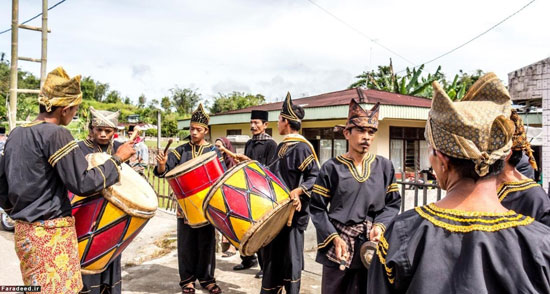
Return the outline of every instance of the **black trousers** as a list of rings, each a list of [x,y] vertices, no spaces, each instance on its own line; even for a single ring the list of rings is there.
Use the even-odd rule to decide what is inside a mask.
[[[263,268],[264,274],[262,280],[262,286],[261,293],[280,293],[281,287],[285,288],[286,293],[291,294],[298,294],[300,290],[301,278],[301,273],[304,263],[303,255],[304,243],[304,231],[295,227],[289,227],[285,226],[282,230],[272,242],[260,250],[263,260]]]
[[[337,267],[330,267],[323,265],[322,280],[322,294],[336,294],[340,293],[345,294],[367,294],[367,277],[368,273],[367,269],[363,267],[356,269],[347,269],[342,271]]]
[[[121,294],[121,254],[114,260],[113,260],[106,270],[98,274],[86,275],[82,274],[83,288],[79,293],[86,294]]]
[[[184,218],[178,218],[177,223],[177,236],[178,264],[180,279],[180,286],[182,287],[189,283],[194,283],[197,279],[201,286],[205,287],[210,284],[215,283],[214,275],[215,267],[215,233],[214,228],[211,224],[198,228],[193,228],[185,223]]]

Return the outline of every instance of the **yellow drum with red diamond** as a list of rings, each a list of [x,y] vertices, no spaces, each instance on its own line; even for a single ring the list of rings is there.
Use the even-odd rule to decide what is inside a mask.
[[[289,193],[283,182],[267,169],[256,161],[248,161],[239,164],[228,170],[225,175],[218,180],[210,190],[205,199],[203,207],[206,219],[215,227],[236,247],[240,250],[241,254],[247,256],[252,255],[275,238],[287,222],[290,212],[293,207],[290,203]]]
[[[120,182],[104,190],[98,195],[83,197],[77,196],[69,192],[78,240],[78,244],[81,264],[83,274],[94,274],[102,272],[107,268],[111,261],[118,257],[143,228],[150,218],[154,216],[158,205],[158,201],[155,192],[145,179],[126,164],[122,164],[120,172]],[[94,153],[87,156],[91,168],[109,160],[110,156],[104,153]]]

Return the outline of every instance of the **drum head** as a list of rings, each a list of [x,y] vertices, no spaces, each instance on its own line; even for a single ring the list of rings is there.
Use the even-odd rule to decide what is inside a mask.
[[[213,159],[217,157],[216,151],[215,153],[213,150],[193,159],[186,161],[186,162],[179,165],[174,168],[165,175],[165,178],[172,178],[180,175],[194,169],[203,163]]]
[[[123,163],[120,170],[120,181],[102,192],[103,196],[112,203],[130,215],[137,216],[145,218],[149,218],[153,217],[158,206],[158,200],[155,192],[146,179],[141,176],[128,165]],[[89,169],[102,164],[112,157],[105,153],[93,153],[86,156],[89,163]]]
[[[287,223],[292,209],[295,209],[290,199],[288,199],[276,207],[248,229],[242,239],[239,250],[241,255],[246,256],[250,256],[256,253],[261,248],[269,244],[279,233]]]

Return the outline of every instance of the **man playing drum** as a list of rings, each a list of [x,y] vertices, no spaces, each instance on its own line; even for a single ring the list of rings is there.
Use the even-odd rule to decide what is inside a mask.
[[[99,152],[104,152],[110,155],[114,155],[122,143],[112,140],[117,128],[120,111],[116,112],[97,110],[90,106],[90,114],[91,118],[90,125],[90,138],[79,142],[78,145],[84,155]],[[102,294],[109,294],[121,293],[121,254],[114,260],[113,260],[106,270],[98,274],[88,274],[82,276],[84,286],[81,293]]]
[[[81,102],[80,76],[70,78],[60,66],[48,74],[39,96],[40,112],[35,121],[12,130],[5,146],[4,155],[0,160],[0,205],[15,221],[15,248],[20,261],[21,271],[25,285],[41,286],[42,293],[78,293],[82,287],[82,282],[74,219],[71,215],[72,208],[68,196],[68,189],[80,195],[90,195],[118,182],[120,164],[134,153],[131,143],[122,145],[114,156],[103,164],[88,170],[88,162],[69,131],[60,125],[68,125],[72,120]]]
[[[348,121],[343,131],[349,145],[349,151],[324,163],[312,191],[310,214],[317,231],[318,249],[316,261],[323,264],[322,293],[366,293],[367,271],[360,258],[361,245],[367,241],[377,242],[390,222],[399,212],[401,200],[394,174],[394,169],[390,160],[367,152],[373,143],[378,126],[379,104],[375,105],[370,111],[366,111],[352,98],[349,107]],[[339,270],[339,265],[345,265],[345,270]]]
[[[515,132],[512,141],[512,152],[506,160],[503,171],[499,174],[497,182],[497,194],[503,206],[519,213],[533,217],[536,220],[550,227],[550,199],[544,190],[538,183],[519,172],[516,167],[521,160],[525,152],[534,171],[537,167],[536,162],[533,156],[533,152],[527,138],[524,126],[522,120],[515,110],[512,110],[511,120],[515,123]]]
[[[262,279],[262,288],[261,293],[281,293],[283,286],[287,293],[298,294],[300,289],[301,273],[303,267],[304,233],[309,221],[309,199],[312,188],[319,171],[319,163],[313,147],[305,138],[298,133],[301,128],[301,122],[305,113],[303,108],[292,104],[290,93],[288,93],[283,105],[278,122],[278,134],[286,136],[276,149],[278,158],[268,168],[281,179],[290,191],[290,196],[296,209],[291,226],[285,226],[270,244],[261,249],[264,275]]]
[[[270,135],[265,132],[268,125],[268,112],[260,110],[251,110],[250,129],[253,135],[252,139],[248,140],[245,146],[245,157],[237,155],[239,160],[251,159],[257,161],[267,167],[275,159],[277,144]],[[237,265],[232,269],[236,270],[243,270],[251,267],[256,264],[256,259],[254,255],[250,256],[241,256],[242,261],[241,264]],[[255,276],[260,279],[263,275],[263,271],[261,270]],[[262,260],[260,252],[258,252],[258,259],[260,263],[260,268],[262,265]]]
[[[437,82],[433,82],[434,92],[432,105],[426,125],[425,136],[429,143],[429,161],[435,172],[438,182],[447,193],[442,200],[404,212],[395,218],[379,241],[377,253],[369,269],[368,284],[368,293],[523,293],[550,293],[550,237],[550,228],[536,221],[531,217],[519,214],[502,206],[496,194],[497,175],[501,172],[504,160],[510,152],[514,130],[514,123],[510,121],[511,103],[509,93],[495,74],[489,73],[477,80],[460,102],[453,102]]]
[[[178,264],[180,279],[180,284],[183,293],[195,293],[195,280],[199,281],[200,285],[211,293],[222,293],[222,291],[216,283],[214,276],[215,266],[215,231],[213,226],[208,224],[199,228],[194,228],[188,225],[180,208],[178,206],[177,236],[178,250]],[[209,118],[201,103],[193,113],[190,122],[190,141],[177,147],[168,154],[163,154],[161,150],[156,157],[157,165],[154,170],[154,174],[159,177],[163,177],[173,168],[205,153],[218,150],[213,145],[205,141],[205,137],[209,130],[208,126]],[[223,161],[222,156],[218,154],[220,161]]]

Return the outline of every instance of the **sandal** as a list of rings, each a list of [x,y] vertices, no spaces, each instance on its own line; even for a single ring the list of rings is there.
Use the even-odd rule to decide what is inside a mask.
[[[236,252],[235,251],[231,251],[227,250],[229,251],[225,251],[222,255],[223,258],[227,258],[232,256],[236,254]]]
[[[207,287],[206,290],[208,290],[210,294],[221,294],[222,292],[221,288],[216,284],[212,284],[214,285],[210,287]]]
[[[182,293],[185,294],[194,294],[195,292],[195,288],[190,286],[192,284],[189,284],[183,287],[182,288]]]

